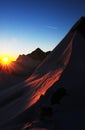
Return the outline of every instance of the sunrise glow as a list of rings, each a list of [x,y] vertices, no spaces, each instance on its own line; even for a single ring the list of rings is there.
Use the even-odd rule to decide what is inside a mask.
[[[2,57],[1,63],[4,65],[9,65],[11,62],[11,58],[4,56],[6,57]]]

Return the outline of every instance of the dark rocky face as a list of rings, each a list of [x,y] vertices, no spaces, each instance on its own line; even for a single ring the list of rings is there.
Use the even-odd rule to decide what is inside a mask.
[[[51,102],[52,106],[54,104],[60,104],[61,99],[66,95],[67,95],[66,89],[62,88],[58,88],[55,93],[54,93],[52,97]]]
[[[85,38],[85,17],[81,17],[79,21],[74,25],[71,31],[77,31],[81,33],[84,38]]]

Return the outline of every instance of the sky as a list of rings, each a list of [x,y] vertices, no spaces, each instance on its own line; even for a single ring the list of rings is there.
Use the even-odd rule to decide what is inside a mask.
[[[0,55],[10,55],[16,57],[20,54],[27,54],[34,50],[38,47],[42,49],[44,51],[48,51],[53,49],[59,43],[69,30],[74,24],[81,16],[85,16],[85,0],[0,0]]]

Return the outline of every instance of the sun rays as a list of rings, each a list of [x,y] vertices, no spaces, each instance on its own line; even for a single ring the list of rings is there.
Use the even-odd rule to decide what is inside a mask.
[[[1,64],[5,66],[6,65],[8,65],[12,62],[10,57],[6,56],[5,56],[1,58]]]

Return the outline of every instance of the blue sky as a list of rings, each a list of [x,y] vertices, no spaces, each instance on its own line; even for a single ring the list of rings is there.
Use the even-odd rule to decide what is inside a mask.
[[[72,26],[81,16],[85,16],[85,1],[83,0],[0,0],[0,55],[12,55],[17,56],[20,54],[27,54],[32,51],[38,47],[45,51],[50,50],[51,50],[59,43],[69,30]]]

